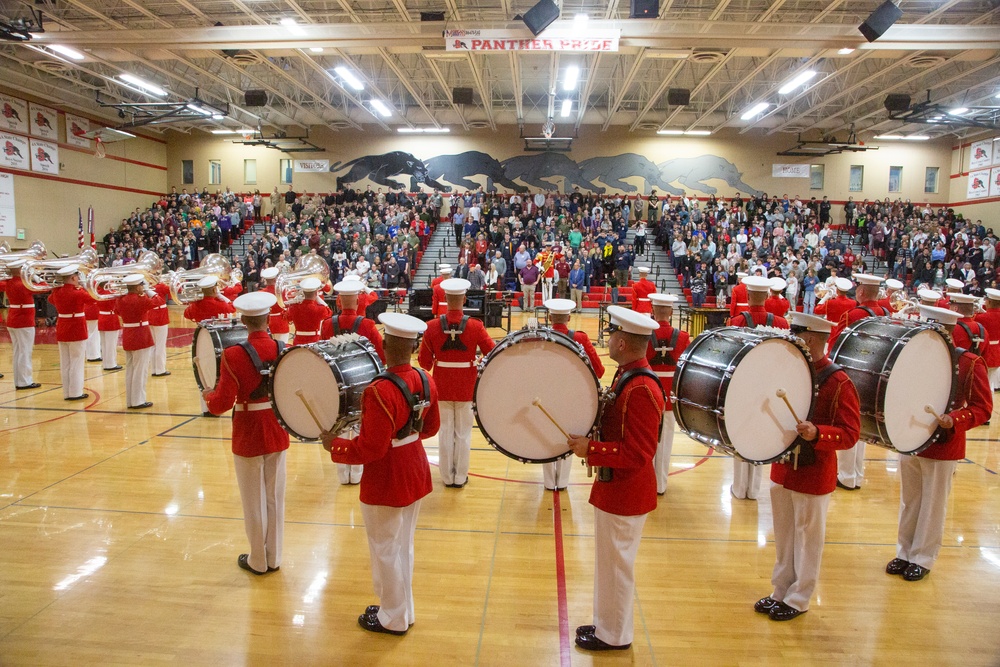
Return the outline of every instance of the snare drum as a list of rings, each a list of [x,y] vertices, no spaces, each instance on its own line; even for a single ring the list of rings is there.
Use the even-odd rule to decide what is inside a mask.
[[[473,408],[478,426],[489,443],[502,454],[524,463],[544,463],[562,459],[571,454],[565,438],[559,430],[532,401],[537,397],[548,412],[567,433],[584,435],[590,433],[597,419],[599,402],[599,382],[581,345],[562,333],[549,329],[525,329],[508,334],[480,363],[474,391]]]
[[[362,391],[385,369],[373,345],[365,338],[355,335],[346,335],[319,342],[285,348],[279,357],[272,373],[269,389],[271,402],[277,419],[284,429],[300,440],[319,440],[320,430],[296,391],[302,392],[322,425],[331,432],[338,433],[360,420]]]
[[[958,368],[952,356],[953,347],[944,333],[932,323],[890,318],[865,318],[848,327],[837,340],[829,357],[848,374],[858,391],[861,409],[861,439],[907,454],[915,454],[941,439],[944,433],[933,416],[924,410],[930,404],[938,415],[947,412],[953,400]]]
[[[192,360],[195,376],[199,389],[214,389],[220,373],[223,350],[248,340],[247,328],[240,321],[225,319],[217,320],[207,320],[200,322],[193,337],[192,350]]]
[[[674,413],[678,426],[692,438],[708,446],[721,449],[750,463],[763,464],[778,460],[787,452],[797,437],[796,420],[776,391],[783,388],[796,414],[803,419],[808,417],[817,390],[809,354],[804,344],[793,336],[758,332],[738,327],[725,327],[702,333],[688,346],[678,362],[671,394],[674,402]]]

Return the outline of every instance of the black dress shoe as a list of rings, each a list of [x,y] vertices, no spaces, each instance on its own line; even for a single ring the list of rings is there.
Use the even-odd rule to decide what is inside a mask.
[[[280,570],[280,566],[276,567],[268,567],[267,570],[268,573],[273,572],[279,571]]]
[[[369,605],[365,611],[365,615],[374,615],[378,613],[380,609],[380,605]]]
[[[782,602],[776,602],[774,606],[768,612],[771,620],[778,621],[788,621],[806,612],[804,612],[796,609]]]
[[[891,575],[902,575],[910,565],[909,562],[899,558],[894,558],[886,565],[885,572]]]
[[[241,554],[238,558],[238,565],[240,568],[259,576],[267,573],[265,572],[261,572],[254,569],[250,566],[248,562],[249,554]]]
[[[836,487],[849,491],[855,491],[860,489],[860,486],[850,487],[844,484],[838,479],[836,483]]]
[[[779,602],[769,596],[767,596],[757,601],[754,605],[754,612],[766,614]]]
[[[384,633],[397,636],[401,636],[406,634],[406,630],[391,630],[384,627],[379,620],[377,614],[369,614],[365,613],[358,617],[358,622],[360,626],[366,630],[373,632]]]
[[[108,371],[113,371],[122,370],[124,366],[118,365],[116,365],[116,366],[108,368],[104,368],[103,370]]]
[[[903,574],[903,578],[907,581],[918,581],[924,578],[931,571],[928,569],[913,563],[910,563],[907,567]]]
[[[90,359],[85,360],[88,362],[99,362],[103,361],[103,359],[99,357],[100,358]]]
[[[15,387],[16,390],[24,390],[38,388],[42,385],[41,384],[36,382],[29,385],[22,386],[18,387]]]
[[[203,412],[202,416],[208,418],[217,418],[220,416],[214,414],[209,411],[204,411],[206,412]]]
[[[575,642],[578,647],[585,650],[594,651],[602,651],[625,650],[631,648],[631,643],[619,646],[611,645],[599,639],[593,634],[584,634],[576,637]]]
[[[163,377],[171,375],[171,372],[167,371],[167,372],[156,374],[158,373],[154,373],[153,372],[152,377]]]
[[[75,397],[70,397],[63,400],[69,401],[73,401],[84,400],[88,398],[89,398],[89,394],[85,393]]]
[[[152,407],[153,403],[148,401],[144,403],[139,405],[133,406],[127,406],[127,409],[132,409],[134,410],[139,409],[143,409],[147,408]]]
[[[596,631],[596,625],[583,625],[576,628],[576,636],[593,635]]]

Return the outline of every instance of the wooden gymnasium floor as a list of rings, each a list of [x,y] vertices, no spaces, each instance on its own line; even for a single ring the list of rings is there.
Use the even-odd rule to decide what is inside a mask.
[[[634,649],[614,655],[589,655],[572,647],[573,628],[591,621],[593,547],[589,484],[581,467],[574,467],[572,487],[558,498],[542,489],[540,467],[516,463],[496,452],[474,431],[471,482],[463,491],[445,490],[435,474],[435,490],[423,503],[416,539],[416,624],[405,638],[368,634],[356,625],[357,614],[374,601],[357,488],[338,485],[335,468],[318,444],[294,443],[288,453],[284,559],[280,572],[259,579],[237,568],[236,556],[247,549],[229,444],[229,419],[201,419],[187,346],[170,349],[170,378],[149,380],[150,412],[125,413],[124,376],[87,364],[88,405],[62,402],[56,348],[49,343],[35,349],[37,391],[14,394],[8,345],[0,346],[0,456],[0,665],[282,665],[581,665],[598,664],[697,665],[779,664],[1000,665],[1000,452],[995,437],[1000,420],[970,433],[969,458],[958,467],[941,555],[930,577],[912,584],[882,572],[894,552],[899,478],[894,455],[869,446],[865,488],[857,493],[836,492],[831,505],[821,580],[810,613],[790,623],[775,623],[752,611],[752,602],[769,592],[774,556],[767,489],[757,503],[730,498],[731,462],[677,434],[669,489],[646,523],[637,566]],[[175,309],[173,342],[182,345],[188,334]],[[573,327],[596,332],[594,316],[574,316]],[[435,440],[429,441],[427,454],[436,461]]]

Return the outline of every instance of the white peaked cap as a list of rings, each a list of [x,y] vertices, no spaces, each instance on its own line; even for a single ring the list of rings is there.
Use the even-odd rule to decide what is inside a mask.
[[[904,284],[899,280],[890,278],[885,280],[885,284],[887,289],[899,290],[904,288]]]
[[[862,274],[856,273],[852,275],[856,282],[865,285],[880,285],[882,281],[878,276],[867,274]]]
[[[673,294],[659,293],[652,293],[648,295],[653,305],[658,306],[672,306],[679,300],[677,296]]]
[[[452,274],[452,266],[445,264],[440,264],[439,267],[439,273],[445,275]]]
[[[277,277],[279,273],[279,269],[275,267],[269,267],[264,269],[260,272],[260,276],[265,279],[269,280]]]
[[[637,269],[640,274],[650,273],[650,267],[646,266],[638,266]]]
[[[384,312],[378,315],[378,319],[384,326],[384,334],[398,338],[415,339],[427,329],[426,323],[412,316],[401,313]]]
[[[214,287],[218,284],[219,280],[218,277],[213,275],[214,276],[207,276],[203,278],[198,281],[197,286],[204,289]]]
[[[787,287],[787,282],[782,278],[778,277],[770,278],[770,289],[779,292],[783,290]]]
[[[742,283],[746,286],[749,291],[760,292],[767,292],[770,288],[770,280],[760,276],[749,276],[742,279]]]
[[[463,295],[467,292],[471,285],[470,281],[459,278],[453,278],[442,281],[439,286],[444,290],[446,294],[453,295]]]
[[[739,271],[740,272],[736,272],[736,274],[737,278],[741,279],[746,277],[749,275],[745,272]]]
[[[80,268],[79,264],[74,263],[61,268],[57,270],[57,275],[66,277],[73,275],[78,273]]]
[[[835,285],[838,290],[845,293],[851,290],[855,286],[850,280],[846,278],[840,277],[835,280]]]
[[[920,316],[923,321],[936,322],[947,325],[956,325],[961,315],[953,311],[943,308],[921,305],[920,308]]]
[[[962,303],[967,304],[976,303],[977,297],[973,295],[961,293],[950,293],[949,298],[951,303]]]
[[[144,278],[142,274],[135,273],[137,274],[129,274],[123,279],[123,283],[128,286],[140,285],[144,282]]]
[[[985,288],[984,292],[985,292],[987,298],[991,300],[995,300],[1000,301],[1000,290],[992,288]],[[7,266],[13,266],[12,264]]]
[[[821,333],[829,333],[832,331],[833,323],[825,318],[796,311],[789,312],[790,327],[803,327],[809,331]]]
[[[554,298],[545,301],[543,304],[546,309],[552,314],[559,315],[569,315],[576,305],[574,301],[569,299]]]
[[[659,323],[655,320],[648,316],[619,306],[609,306],[607,310],[611,318],[611,324],[620,328],[626,333],[641,335],[647,336],[653,332],[659,329]]]
[[[345,274],[344,281],[362,281],[361,277],[356,274],[351,273],[346,275]]]
[[[233,307],[243,315],[251,317],[265,315],[269,314],[271,309],[277,302],[276,296],[268,292],[252,292],[241,295],[234,300]]]
[[[322,283],[319,279],[314,277],[303,279],[300,284],[300,289],[305,292],[309,292],[316,291],[321,287]]]
[[[942,298],[942,294],[935,290],[924,289],[920,289],[917,293],[918,297],[923,300],[930,300],[936,302]]]
[[[948,278],[945,282],[948,288],[957,289],[962,289],[965,287],[965,283],[960,280],[952,278]]]
[[[335,284],[333,288],[338,294],[345,295],[357,295],[363,288],[362,282],[355,280],[344,280]]]

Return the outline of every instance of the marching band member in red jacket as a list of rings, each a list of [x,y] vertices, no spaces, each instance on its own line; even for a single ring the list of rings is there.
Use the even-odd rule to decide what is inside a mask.
[[[993,391],[1000,389],[1000,289],[986,288],[985,312],[975,316],[975,320],[985,327],[988,337],[988,342],[982,356],[987,366]]]
[[[567,327],[572,311],[575,307],[575,302],[568,299],[557,298],[546,301],[542,304],[548,311],[550,324],[552,329],[570,336],[582,347],[597,377],[603,377],[605,369],[587,333],[583,331],[572,331]],[[544,489],[561,491],[567,489],[572,465],[572,455],[556,461],[542,464]]]
[[[608,308],[612,332],[607,344],[611,358],[620,365],[612,386],[616,396],[614,403],[604,412],[600,428],[600,440],[591,440],[587,436],[571,434],[568,443],[573,452],[599,468],[589,501],[594,507],[595,567],[593,624],[577,627],[576,645],[587,650],[623,650],[629,648],[633,639],[634,565],[646,516],[657,506],[656,479],[653,464],[665,402],[660,384],[645,358],[649,338],[659,327],[658,323],[646,315],[612,305]]]
[[[320,341],[321,327],[323,320],[332,316],[332,311],[317,293],[323,284],[316,278],[306,278],[300,282],[301,301],[288,305],[288,318],[295,327],[295,336],[292,344],[301,345]]]
[[[153,299],[153,307],[148,313],[148,322],[154,345],[150,363],[153,377],[163,377],[171,375],[166,366],[166,345],[169,327],[169,311],[166,304],[170,297],[169,285],[158,283],[152,287],[156,295]]]
[[[432,293],[432,315],[437,316],[444,315],[447,311],[447,301],[445,293],[440,287],[440,283],[451,278],[453,270],[451,266],[447,264],[441,264],[439,267],[439,276],[433,279],[431,283]]]
[[[439,471],[446,488],[463,488],[468,480],[473,414],[472,401],[477,373],[475,362],[478,351],[485,356],[495,345],[482,322],[464,315],[465,294],[471,284],[465,279],[453,278],[442,282],[440,286],[446,294],[448,312],[429,322],[418,355],[419,364],[423,369],[431,371],[440,392],[441,429],[438,435],[439,451]]]
[[[770,279],[769,295],[764,304],[765,310],[779,317],[785,317],[790,308],[790,302],[782,295],[788,284],[783,278],[775,277]]]
[[[956,347],[954,352],[959,368],[957,383],[959,390],[951,411],[938,416],[937,423],[946,433],[943,441],[933,444],[916,455],[900,455],[900,510],[896,557],[887,564],[886,573],[901,576],[908,581],[917,581],[925,577],[933,567],[942,543],[949,494],[958,462],[966,457],[966,431],[989,421],[993,406],[993,398],[986,365],[982,357]],[[921,306],[921,319],[938,322],[951,332],[957,323],[958,315],[951,311],[933,307]]]
[[[102,361],[101,354],[101,336],[98,328],[99,312],[102,306],[99,301],[94,300],[87,304],[85,308],[85,317],[88,333],[85,356],[86,362],[98,362]]]
[[[746,285],[743,284],[743,279],[747,278],[748,274],[744,272],[736,272],[737,283],[732,290],[729,307],[730,313],[730,318],[735,317],[738,313],[747,309],[749,305],[747,290]]]
[[[358,620],[360,626],[369,631],[402,636],[415,621],[412,587],[414,535],[421,500],[432,491],[431,473],[422,440],[435,435],[440,425],[437,390],[434,381],[423,372],[411,367],[410,360],[420,334],[428,325],[413,317],[397,313],[382,313],[378,319],[384,324],[387,372],[373,380],[363,393],[360,428],[357,437],[347,439],[325,431],[321,436],[324,447],[337,464],[365,465],[365,471],[360,487],[361,508],[369,543],[374,588],[380,604],[369,606]]]
[[[344,281],[355,281],[359,282],[361,290],[358,295],[358,299],[357,312],[363,317],[367,317],[367,308],[371,305],[378,301],[379,297],[377,292],[366,285],[361,277],[353,273],[349,273],[344,276]]]
[[[945,292],[938,301],[936,306],[942,308],[949,308],[951,301],[951,296],[957,293],[964,293],[965,284],[963,281],[953,278],[949,278],[945,280]]]
[[[655,293],[650,295],[654,318],[660,326],[650,337],[646,357],[652,369],[660,380],[666,399],[663,415],[663,424],[654,461],[658,495],[664,495],[667,486],[673,444],[675,421],[672,410],[673,405],[670,395],[678,359],[690,342],[690,337],[687,332],[672,326],[671,322],[674,303],[678,301],[677,295]]]
[[[837,481],[837,454],[857,441],[860,434],[860,406],[857,391],[846,373],[826,357],[826,347],[833,324],[822,317],[796,312],[791,312],[791,330],[809,346],[814,371],[819,381],[819,392],[811,414],[796,426],[799,437],[800,455],[791,462],[777,462],[771,465],[771,502],[776,554],[776,561],[772,575],[773,593],[755,602],[754,611],[767,614],[774,621],[786,621],[806,612],[818,580],[824,543],[827,509]]]
[[[238,297],[243,291],[243,287],[240,282],[237,282],[222,289],[221,293],[223,297],[231,301]]]
[[[283,343],[287,343],[290,336],[290,332],[286,309],[275,303],[271,310],[268,323],[270,333],[273,339]],[[279,274],[279,270],[275,267],[268,267],[260,272],[260,276],[265,282],[265,286],[259,289],[258,291],[275,294],[275,282]]]
[[[892,306],[892,295],[900,290],[904,289],[904,284],[899,280],[890,278],[885,280],[886,293],[886,297],[878,300],[878,305],[882,306],[885,311],[889,314],[895,313],[896,311]]]
[[[184,318],[197,323],[208,319],[225,318],[229,317],[236,312],[232,303],[220,297],[217,292],[218,276],[207,276],[198,281],[197,285],[203,292],[202,298],[192,302],[187,306],[183,314]]]
[[[651,303],[649,297],[650,294],[656,292],[656,287],[654,283],[647,278],[651,269],[647,266],[639,266],[638,269],[640,279],[633,284],[632,289],[632,307],[635,312],[650,314],[652,311]]]
[[[855,286],[849,279],[841,277],[834,281],[836,295],[816,305],[814,312],[817,315],[823,316],[834,324],[834,328],[831,333],[828,345],[832,346],[834,342],[846,324],[846,315],[857,305],[855,300],[849,297],[848,292]],[[834,289],[829,293],[834,295]]]
[[[113,310],[113,300],[98,300],[98,328],[100,339],[101,349],[102,369],[106,371],[117,371],[123,368],[117,361],[117,356],[119,335],[122,329],[120,320]]]
[[[957,313],[959,318],[952,332],[952,337],[955,347],[960,348],[981,356],[990,348],[990,338],[986,327],[974,318],[976,308],[977,296],[961,293],[952,293],[950,297],[949,309]]]
[[[245,529],[250,545],[250,553],[238,556],[238,567],[260,576],[278,570],[281,564],[286,470],[285,453],[289,446],[289,437],[279,424],[271,406],[261,370],[277,358],[279,345],[267,334],[267,323],[270,310],[276,300],[273,294],[254,292],[238,297],[234,304],[248,330],[247,345],[253,350],[256,360],[242,344],[229,347],[223,353],[220,376],[216,388],[202,391],[204,399],[213,413],[220,416],[232,408],[232,447],[234,466],[243,507]]]
[[[58,270],[57,274],[63,278],[63,284],[53,290],[49,296],[49,303],[55,307],[58,313],[56,333],[60,357],[60,368],[64,400],[82,400],[88,398],[88,394],[84,393],[84,363],[87,334],[84,309],[93,299],[80,285],[79,264],[71,264]]]
[[[7,265],[13,277],[0,283],[0,291],[6,292],[8,304],[7,330],[12,342],[12,362],[14,370],[14,382],[16,391],[41,387],[40,383],[34,382],[32,360],[35,332],[36,315],[33,292],[26,288],[20,276],[20,268],[26,260],[20,260]]]
[[[122,280],[127,287],[128,293],[114,300],[111,306],[117,317],[121,317],[123,332],[122,346],[125,351],[126,361],[126,406],[130,409],[143,409],[153,406],[152,402],[146,401],[146,383],[154,344],[148,321],[148,315],[156,305],[154,299],[159,299],[154,290],[149,290],[154,296],[144,293],[144,277],[140,274],[130,274]]]

